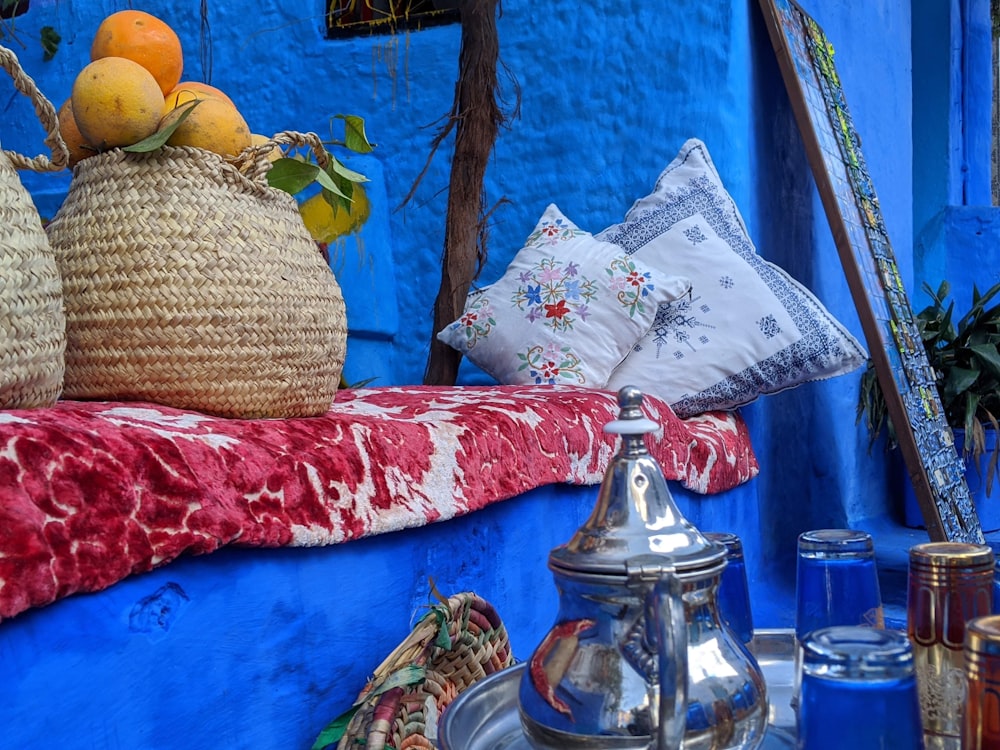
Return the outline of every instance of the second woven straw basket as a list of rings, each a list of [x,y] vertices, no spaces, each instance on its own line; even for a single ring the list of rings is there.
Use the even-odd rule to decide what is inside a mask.
[[[329,409],[338,387],[346,353],[347,317],[340,287],[305,226],[292,196],[266,184],[267,148],[309,145],[322,165],[326,155],[316,134],[285,132],[229,161],[204,149],[165,146],[151,153],[129,153],[116,149],[84,159],[76,167],[67,198],[47,229],[63,278],[67,325],[65,397],[82,399],[139,400],[237,418],[320,416]]]
[[[17,89],[31,99],[35,112],[46,131],[45,142],[51,151],[52,159],[42,156],[29,159],[10,151],[0,151],[0,408],[32,408],[50,406],[58,399],[63,385],[65,339],[65,323],[60,276],[37,209],[18,176],[17,169],[44,172],[64,169],[68,161],[68,151],[59,133],[57,112],[21,67],[15,53],[0,46],[0,64],[11,76]]]

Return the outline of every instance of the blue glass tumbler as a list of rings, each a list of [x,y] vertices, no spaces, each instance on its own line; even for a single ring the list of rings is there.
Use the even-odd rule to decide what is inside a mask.
[[[995,615],[1000,614],[1000,541],[991,540],[987,540],[986,544],[990,547],[994,555],[993,581],[991,605],[990,613]]]
[[[798,551],[796,575],[795,662],[791,706],[797,711],[802,668],[802,641],[813,630],[833,626],[867,626],[884,628],[884,619],[872,537],[868,533],[856,530],[838,529],[820,529],[801,533],[798,538]]]
[[[754,633],[752,614],[742,541],[736,534],[725,532],[709,532],[704,535],[710,540],[723,545],[727,551],[727,564],[721,576],[718,593],[718,602],[721,621],[729,626],[744,644],[750,644]]]
[[[995,614],[1000,615],[1000,555],[997,555],[994,565],[993,590],[992,605],[992,613]]]
[[[905,633],[862,626],[838,626],[815,630],[806,635],[802,644],[803,661],[800,700],[797,722],[799,750],[922,750],[924,746],[920,707],[911,645]]]
[[[800,642],[811,630],[838,625],[864,625],[884,629],[884,618],[872,538],[867,532],[842,529],[822,529],[801,533],[798,538],[796,593],[797,604],[795,625],[796,635]]]

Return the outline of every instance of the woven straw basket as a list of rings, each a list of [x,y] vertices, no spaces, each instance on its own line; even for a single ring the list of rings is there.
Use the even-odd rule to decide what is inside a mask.
[[[444,603],[433,607],[416,625],[410,634],[380,665],[354,705],[355,711],[336,747],[340,750],[363,747],[367,750],[422,748],[435,749],[438,717],[459,693],[484,677],[513,664],[507,630],[493,606],[473,593],[465,592],[451,597]],[[315,747],[334,747],[317,740]]]
[[[38,213],[30,196],[20,181],[16,169],[27,169],[40,172],[62,170],[68,162],[68,152],[59,132],[57,114],[52,104],[41,95],[33,80],[23,72],[14,53],[0,46],[0,63],[13,79],[16,88],[31,99],[35,111],[47,134],[45,141],[52,154],[52,161],[41,155],[31,160],[10,151],[0,151],[0,408],[33,408],[53,405],[62,390],[66,340],[60,275]]]
[[[67,323],[65,398],[142,400],[229,417],[248,418],[315,416],[327,412],[338,388],[346,351],[346,315],[340,287],[306,228],[291,195],[266,185],[267,151],[284,146],[310,145],[322,165],[326,155],[317,135],[286,132],[228,162],[214,153],[191,147],[164,147],[151,153],[127,153],[117,149],[90,157],[77,164],[67,198],[47,229],[63,278]]]

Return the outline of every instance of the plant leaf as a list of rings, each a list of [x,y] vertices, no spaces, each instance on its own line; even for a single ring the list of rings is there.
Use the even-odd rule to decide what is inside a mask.
[[[331,154],[327,153],[329,159],[328,166],[328,171],[332,170],[335,173],[343,177],[351,182],[357,183],[369,181],[367,177],[362,174],[352,170],[344,165]]]
[[[323,188],[322,193],[323,198],[334,210],[335,217],[339,211],[344,210],[350,212],[353,200],[342,195],[338,195]]]
[[[976,344],[969,347],[973,354],[985,367],[988,372],[995,377],[1000,378],[1000,352],[996,343],[986,343],[982,344]]]
[[[190,114],[194,107],[199,104],[201,100],[194,100],[180,105],[186,109],[175,120],[167,126],[158,130],[154,133],[146,138],[132,145],[124,147],[122,150],[127,152],[144,153],[154,151],[162,147],[181,124]]]
[[[283,157],[276,160],[271,166],[267,173],[267,179],[270,186],[285,191],[294,195],[300,192],[318,179],[322,183],[323,171],[315,164],[288,157]]]
[[[956,366],[949,369],[942,385],[942,400],[948,403],[956,397],[965,392],[972,386],[980,375],[980,370],[976,369],[961,368]]]
[[[43,52],[43,61],[50,61],[55,55],[58,50],[62,37],[52,26],[45,25],[40,30],[40,41]]]
[[[331,175],[317,166],[315,169],[314,179],[326,190],[334,194],[342,197],[349,202],[351,198],[344,192]]]
[[[345,146],[355,152],[364,154],[369,153],[374,149],[375,145],[369,142],[365,133],[365,126],[364,119],[355,115],[335,115],[336,118],[344,120],[345,124]]]

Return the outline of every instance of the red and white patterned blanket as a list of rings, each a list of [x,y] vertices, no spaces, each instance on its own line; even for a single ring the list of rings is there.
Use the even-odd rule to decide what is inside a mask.
[[[185,554],[205,554],[229,544],[262,547],[327,545],[449,519],[550,483],[598,484],[617,445],[617,437],[603,432],[603,425],[618,415],[615,393],[553,386],[417,387],[342,390],[326,416],[279,420],[233,420],[146,403],[64,401],[45,409],[0,411],[0,620],[77,592],[98,591],[134,573],[147,571]],[[758,467],[743,420],[735,413],[714,413],[682,421],[662,402],[647,396],[643,408],[663,429],[648,441],[666,476],[701,494],[724,491],[757,475]]]

